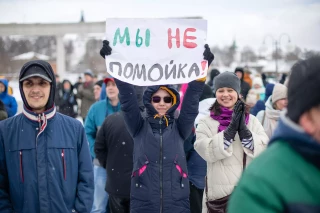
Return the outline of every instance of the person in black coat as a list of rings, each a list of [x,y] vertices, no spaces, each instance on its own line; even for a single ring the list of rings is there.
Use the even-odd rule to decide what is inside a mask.
[[[64,80],[62,84],[62,89],[61,87],[62,94],[61,98],[59,102],[59,112],[65,115],[67,115],[71,117],[76,118],[78,113],[77,114],[78,106],[75,96],[73,92],[73,87],[70,81],[68,80]]]
[[[251,89],[249,84],[248,83],[244,81],[244,71],[242,67],[238,67],[235,69],[235,73],[241,81],[241,94],[244,100],[246,100],[247,95],[250,89]]]
[[[133,140],[126,128],[123,116],[119,111],[107,117],[104,121],[101,128],[98,132],[95,142],[94,149],[96,156],[100,164],[107,170],[107,179],[105,189],[109,196],[109,213],[130,213],[130,194],[131,174],[133,167]]]

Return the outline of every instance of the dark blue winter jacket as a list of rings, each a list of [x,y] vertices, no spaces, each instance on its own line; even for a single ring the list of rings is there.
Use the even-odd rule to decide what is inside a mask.
[[[16,116],[0,122],[0,212],[3,213],[15,212],[26,213],[90,212],[93,201],[93,173],[91,159],[89,151],[88,144],[83,127],[80,122],[72,118],[55,112],[55,107],[45,112],[39,119],[38,115],[24,108],[22,113]]]
[[[189,84],[178,119],[174,119],[174,113],[180,102],[179,94],[172,86],[161,86],[164,89],[173,97],[173,105],[162,118],[157,117],[157,112],[151,104],[151,96],[161,87],[159,86],[151,86],[146,89],[144,93],[143,100],[146,110],[147,115],[144,119],[140,113],[134,87],[127,83],[115,79],[120,93],[121,108],[123,112],[128,131],[132,136],[134,140],[133,164],[133,170],[131,184],[131,213],[170,213],[174,212],[185,213],[190,213],[189,200],[189,184],[186,161],[183,144],[186,139],[190,134],[196,117],[198,113],[198,109],[199,99],[202,93],[204,82],[192,81]]]
[[[8,116],[9,117],[10,117],[14,116],[17,112],[17,110],[18,106],[16,101],[14,97],[8,94],[8,81],[5,79],[0,79],[0,81],[5,87],[5,91],[1,93],[0,94],[0,100],[4,103]]]

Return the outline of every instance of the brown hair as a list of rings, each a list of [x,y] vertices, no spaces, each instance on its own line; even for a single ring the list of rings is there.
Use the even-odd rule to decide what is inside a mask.
[[[218,115],[217,116],[221,114],[221,105],[218,103],[217,98],[216,100],[209,109],[209,111],[214,113],[214,115]],[[250,106],[246,104],[243,98],[239,97],[240,101],[243,101],[241,102],[245,103],[245,112],[248,114],[250,114]]]

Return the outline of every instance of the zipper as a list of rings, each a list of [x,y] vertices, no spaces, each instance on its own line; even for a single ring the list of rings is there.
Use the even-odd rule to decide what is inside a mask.
[[[163,139],[161,125],[163,122],[162,123],[162,119],[161,117],[159,121],[160,127],[160,172],[159,170],[160,174],[160,213],[162,213],[163,209],[163,176],[162,172],[164,171],[162,171],[163,167],[162,169],[163,159]]]
[[[62,149],[61,155],[63,167],[63,175],[65,181],[66,179],[66,169],[65,156],[64,149]]]
[[[21,149],[19,155],[21,156],[19,157],[20,161],[20,174],[22,182],[24,182],[23,168],[22,157],[22,152]]]

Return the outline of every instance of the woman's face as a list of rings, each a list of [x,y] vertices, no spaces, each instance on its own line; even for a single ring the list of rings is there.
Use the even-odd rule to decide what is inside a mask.
[[[218,102],[220,105],[229,109],[233,109],[234,106],[238,99],[238,95],[236,91],[231,88],[225,87],[221,88],[219,88],[216,92],[216,98]]]
[[[172,105],[172,98],[168,92],[164,90],[160,89],[157,92],[152,95],[151,101],[152,105],[158,113],[161,116],[165,115],[165,114]],[[170,101],[169,100],[169,99],[171,99],[170,103],[165,103]]]
[[[283,98],[285,99],[281,99],[277,101],[276,101],[275,105],[276,109],[281,111],[282,110],[287,107],[287,102],[288,104],[287,98]]]

